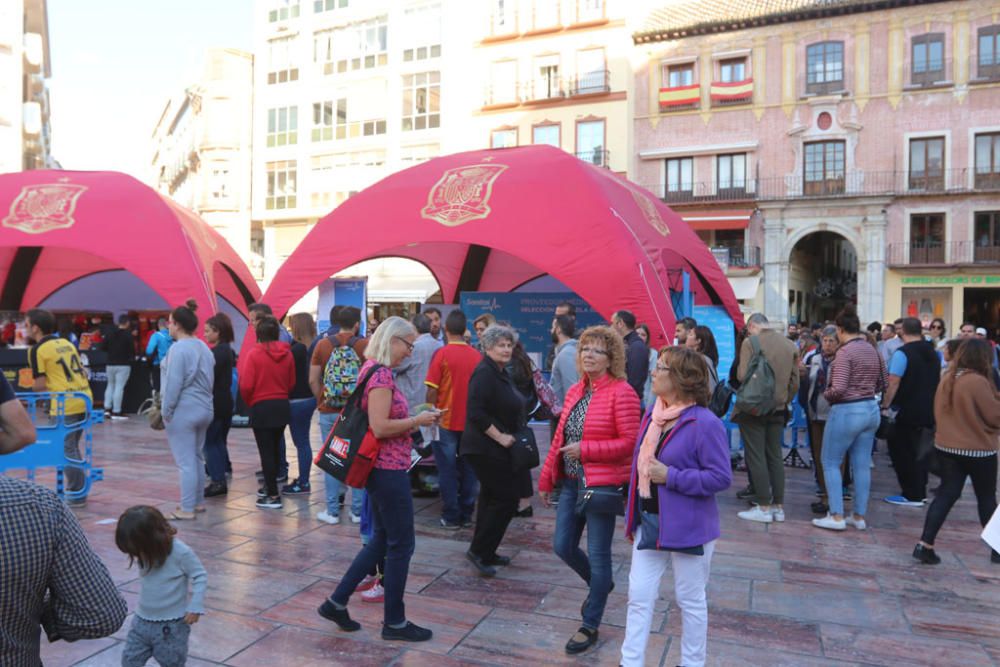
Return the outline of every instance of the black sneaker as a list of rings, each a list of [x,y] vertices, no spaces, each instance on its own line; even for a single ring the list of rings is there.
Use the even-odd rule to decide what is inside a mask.
[[[337,609],[329,600],[325,600],[323,604],[317,609],[320,616],[337,624],[342,631],[349,632],[353,632],[361,629],[360,623],[351,619],[346,608],[341,610]]]
[[[259,487],[256,494],[258,499],[265,498],[267,497],[267,493],[264,486],[261,487]]]
[[[920,544],[915,546],[912,554],[914,558],[923,563],[934,565],[938,564],[942,561],[933,548],[928,548]]]
[[[256,502],[256,507],[263,509],[282,509],[282,502],[280,496],[266,496],[262,498],[258,498]]]
[[[494,577],[497,573],[496,569],[491,565],[487,564],[484,560],[470,551],[466,551],[466,558],[473,564],[482,576],[487,577]]]
[[[492,566],[508,566],[511,562],[511,557],[497,554],[491,558],[487,559],[482,559],[486,564]]]
[[[421,642],[430,640],[433,636],[433,632],[429,629],[418,626],[408,620],[403,628],[393,628],[387,625],[383,625],[382,632],[382,639],[390,641],[395,640],[413,642]]]
[[[311,493],[311,487],[309,481],[302,482],[297,477],[293,482],[282,487],[281,492],[284,495],[295,495]]]
[[[439,520],[440,525],[447,530],[458,530],[463,526],[459,523],[454,523],[450,522],[443,518]]]
[[[737,492],[736,496],[738,499],[745,500],[750,498],[756,495],[754,490],[749,484],[741,490]]]
[[[204,493],[204,497],[213,497],[228,494],[228,489],[226,482],[218,482],[212,481],[206,486]]]
[[[287,483],[288,481],[288,476],[287,471],[278,476],[276,480],[276,482],[280,484]]]

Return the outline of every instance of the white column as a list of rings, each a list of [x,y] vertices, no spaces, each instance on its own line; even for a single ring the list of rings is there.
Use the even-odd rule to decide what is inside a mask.
[[[764,216],[764,275],[763,279],[764,297],[764,313],[772,323],[787,321],[788,313],[787,291],[789,258],[784,255],[784,223],[780,211],[768,211]]]
[[[884,299],[886,264],[886,239],[887,219],[884,211],[874,215],[869,215],[862,221],[862,247],[858,249],[858,314],[863,323],[880,320],[884,312]]]

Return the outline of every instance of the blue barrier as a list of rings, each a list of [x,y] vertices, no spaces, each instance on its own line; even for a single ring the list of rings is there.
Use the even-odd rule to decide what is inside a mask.
[[[103,412],[93,410],[90,397],[79,392],[16,393],[17,398],[23,403],[36,429],[38,438],[36,442],[16,452],[0,456],[0,474],[12,470],[26,470],[28,479],[33,481],[37,469],[54,467],[56,471],[56,492],[62,498],[70,500],[87,497],[93,483],[103,479],[103,469],[93,467],[93,442],[92,433],[93,425],[103,422]],[[65,403],[70,398],[85,400],[87,411],[85,420],[66,424]],[[64,487],[64,472],[66,468],[77,468],[84,472],[84,486],[76,491],[67,491]],[[64,442],[67,436],[77,431],[81,432],[82,459],[68,458],[64,450]],[[56,401],[56,414],[50,414],[49,406],[52,400]]]

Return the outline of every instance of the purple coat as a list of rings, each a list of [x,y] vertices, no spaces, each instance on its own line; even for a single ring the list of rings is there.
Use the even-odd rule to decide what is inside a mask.
[[[669,467],[666,485],[651,485],[658,492],[660,529],[658,546],[671,548],[687,548],[703,545],[720,537],[720,526],[715,494],[728,489],[732,482],[729,447],[725,426],[708,408],[693,406],[682,412],[667,442],[660,452],[658,460]],[[626,512],[626,535],[632,538],[639,523],[637,508],[637,461],[641,443],[650,423],[651,409],[644,418],[633,457],[628,505]]]

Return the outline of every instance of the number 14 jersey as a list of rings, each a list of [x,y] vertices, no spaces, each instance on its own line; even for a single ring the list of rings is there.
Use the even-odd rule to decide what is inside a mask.
[[[75,391],[84,393],[92,398],[87,372],[83,366],[75,346],[69,341],[54,334],[45,337],[29,351],[29,360],[32,372],[35,377],[45,376],[48,392],[62,392]],[[80,398],[66,398],[65,414],[79,414],[86,411],[86,403]],[[57,413],[57,403],[52,401],[51,414]]]

